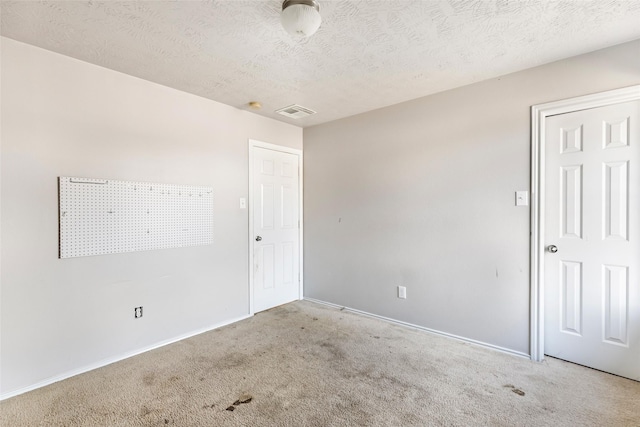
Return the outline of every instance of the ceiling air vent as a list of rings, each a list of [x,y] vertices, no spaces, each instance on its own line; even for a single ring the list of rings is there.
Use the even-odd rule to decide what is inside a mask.
[[[287,107],[276,110],[276,113],[283,115],[290,118],[297,119],[303,118],[316,113],[317,112],[307,108],[296,104],[294,104]]]

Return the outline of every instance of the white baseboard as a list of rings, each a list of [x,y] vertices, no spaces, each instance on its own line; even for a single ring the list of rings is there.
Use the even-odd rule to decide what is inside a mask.
[[[74,376],[141,354],[154,349],[180,341],[251,317],[253,316],[249,314],[220,323],[215,325],[207,327],[176,337],[118,356],[102,360],[92,364],[57,375],[23,388],[5,393],[0,394],[0,401],[37,389]],[[530,359],[530,355],[525,353],[479,341],[451,334],[402,321],[378,315],[364,311],[308,297],[304,297],[303,299],[310,302],[348,311],[354,313],[400,325],[414,329],[454,339],[460,341],[477,345],[520,357]]]
[[[307,301],[332,307],[370,317],[382,320],[414,329],[454,339],[463,342],[481,346],[512,355],[525,358],[530,360],[530,355],[525,353],[495,345],[467,338],[444,332],[386,317],[359,310],[312,298],[305,297],[304,300]]]
[[[63,373],[28,386],[12,391],[0,394],[0,401],[31,391],[77,375],[88,372],[131,357],[192,337],[251,317],[253,316],[249,314],[210,326],[190,332],[186,334],[165,340],[137,350],[117,356],[101,360],[95,363],[88,365],[69,371]]]

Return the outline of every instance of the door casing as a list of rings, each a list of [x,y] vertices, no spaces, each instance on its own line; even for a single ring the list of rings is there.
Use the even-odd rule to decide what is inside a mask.
[[[542,361],[544,357],[544,251],[545,245],[544,236],[545,226],[544,222],[545,196],[544,192],[545,184],[545,130],[546,118],[550,116],[626,102],[633,101],[640,99],[640,84],[619,89],[568,99],[532,106],[531,111],[531,142],[531,246],[530,250],[531,260],[531,266],[530,349],[530,358],[535,361]]]
[[[299,219],[300,223],[299,228],[299,280],[298,299],[303,299],[303,221],[303,154],[301,150],[296,149],[251,139],[248,140],[249,149],[249,177],[248,185],[249,201],[248,205],[249,213],[249,233],[248,237],[249,247],[249,315],[255,314],[254,303],[254,247],[253,243],[254,235],[254,217],[253,210],[254,202],[253,198],[254,193],[253,189],[254,171],[253,173],[254,152],[255,148],[267,149],[297,155],[299,160],[298,164],[299,204]]]

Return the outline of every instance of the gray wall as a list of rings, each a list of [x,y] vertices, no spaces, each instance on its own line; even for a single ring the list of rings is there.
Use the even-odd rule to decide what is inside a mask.
[[[304,130],[305,296],[357,309],[523,353],[529,353],[529,252],[530,209],[515,206],[515,191],[530,189],[530,105],[613,89],[640,83],[640,40],[486,81]],[[407,286],[407,300],[396,298],[396,285]]]
[[[249,310],[248,275],[248,211],[239,209],[239,197],[248,197],[248,138],[301,149],[302,129],[47,51],[3,38],[1,80],[2,101],[1,238],[1,393],[6,396],[29,387],[138,352],[151,346],[246,316]],[[213,245],[58,260],[58,219],[57,176],[78,176],[167,183],[208,185],[214,187],[214,241]],[[134,320],[134,307],[144,305],[144,317]]]

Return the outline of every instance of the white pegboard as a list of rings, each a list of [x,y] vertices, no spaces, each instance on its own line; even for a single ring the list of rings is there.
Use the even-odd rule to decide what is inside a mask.
[[[213,187],[149,183],[73,177],[59,177],[59,220],[60,224],[59,257],[64,258],[211,244],[213,239]]]

